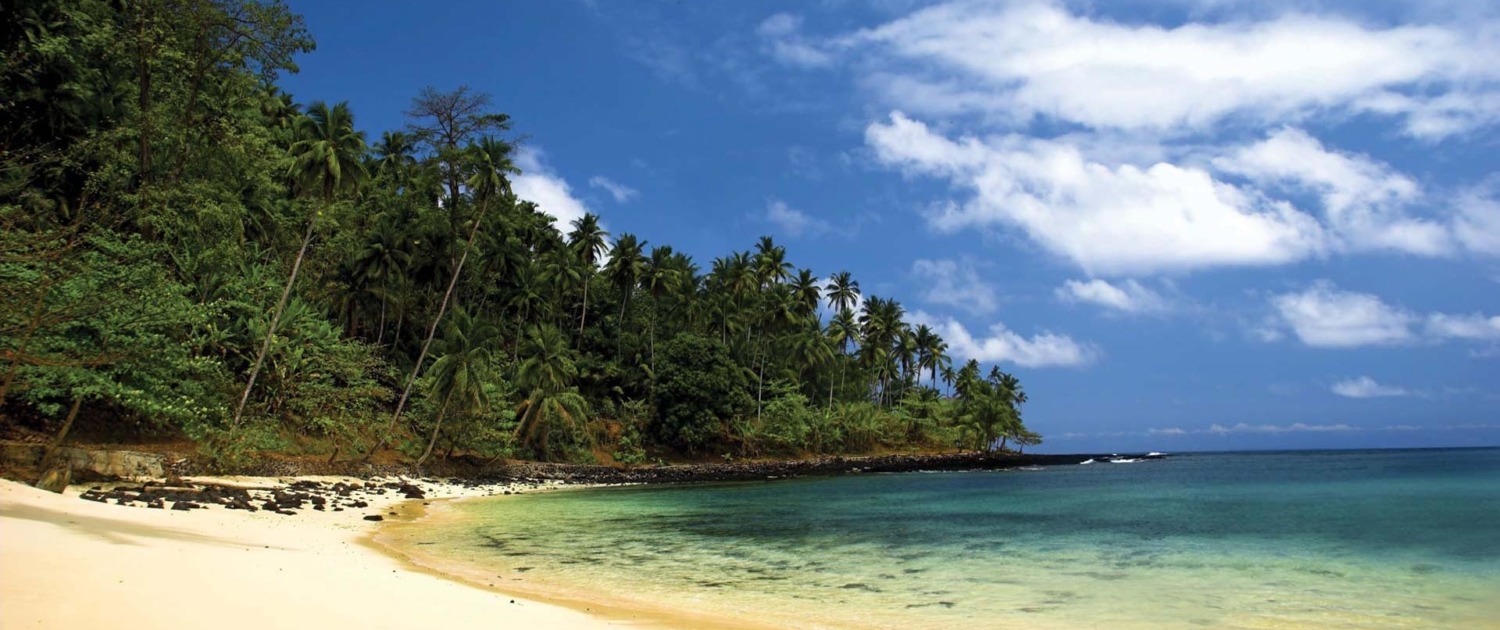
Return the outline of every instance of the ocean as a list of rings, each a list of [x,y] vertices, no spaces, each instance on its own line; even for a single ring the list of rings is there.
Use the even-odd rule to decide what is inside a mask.
[[[775,628],[1500,628],[1500,448],[1171,454],[1165,459],[1001,471],[852,475],[748,483],[579,489],[435,504],[420,522],[386,529],[381,541],[437,569],[497,588],[625,609],[674,610]]]

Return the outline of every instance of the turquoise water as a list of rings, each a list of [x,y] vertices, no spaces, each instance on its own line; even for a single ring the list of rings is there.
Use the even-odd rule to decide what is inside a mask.
[[[459,574],[493,576],[500,587],[618,605],[681,609],[784,627],[877,628],[1500,628],[1500,449],[1411,450],[1187,454],[1129,464],[1104,463],[1015,471],[850,476],[757,483],[564,491],[447,504],[394,541]]]

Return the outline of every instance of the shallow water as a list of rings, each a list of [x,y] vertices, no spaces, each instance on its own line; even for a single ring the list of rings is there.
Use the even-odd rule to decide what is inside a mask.
[[[566,597],[685,609],[780,626],[878,628],[1500,628],[1500,449],[1187,454],[1131,464],[1099,464],[1018,471],[851,476],[758,483],[581,490],[451,503],[417,526],[399,530],[391,542],[458,571],[495,576],[501,583]]]

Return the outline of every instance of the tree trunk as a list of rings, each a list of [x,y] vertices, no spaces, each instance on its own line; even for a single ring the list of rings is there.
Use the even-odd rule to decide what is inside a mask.
[[[317,214],[309,220],[308,225],[291,273],[275,310],[263,343],[259,351],[231,423],[231,429],[237,429],[240,424],[243,412],[275,333],[286,306],[314,232]]]
[[[580,316],[581,315],[579,331],[579,347],[582,348],[582,338],[585,327],[587,314],[588,292],[588,287],[589,283],[586,278],[583,283],[583,298]]]
[[[627,291],[623,297],[620,314],[617,326],[616,337],[617,341],[616,358],[618,358],[622,352],[623,331],[625,328],[625,316],[626,310],[629,300],[629,292]]]
[[[417,471],[420,471],[421,467],[428,459],[432,453],[437,440],[439,436],[443,420],[452,397],[452,392],[450,391],[444,400],[439,410],[431,438],[423,454],[418,460],[414,466]]]
[[[83,395],[78,395],[75,399],[61,429],[49,444],[44,453],[42,460],[44,471],[34,487],[62,494],[71,481],[71,462],[57,462],[58,451],[73,426],[83,401]]]
[[[366,464],[374,454],[388,445],[393,431],[400,418],[413,386],[419,374],[434,338],[436,329],[444,317],[449,303],[480,226],[479,218],[485,213],[481,209],[469,234],[465,248],[456,265],[447,287],[438,312],[430,325],[417,359],[408,378],[395,410],[388,424],[385,435],[377,445],[368,452],[361,461]]]
[[[379,319],[379,329],[377,336],[376,345],[380,347],[383,343],[383,339],[386,328],[386,312],[387,308],[386,303],[386,299],[382,296],[381,303],[381,307]]]

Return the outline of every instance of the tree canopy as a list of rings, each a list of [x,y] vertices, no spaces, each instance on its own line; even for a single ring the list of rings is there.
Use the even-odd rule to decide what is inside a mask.
[[[969,363],[954,372],[948,346],[931,327],[913,323],[895,299],[865,293],[849,271],[804,269],[769,235],[705,264],[647,235],[610,234],[600,216],[584,215],[560,232],[546,214],[511,190],[518,141],[497,97],[465,86],[424,89],[413,97],[404,129],[366,133],[351,103],[300,103],[276,84],[314,44],[300,18],[276,0],[68,0],[20,2],[0,32],[0,326],[0,429],[64,435],[79,417],[118,433],[182,435],[226,467],[271,451],[353,459],[392,451],[411,463],[453,455],[640,462],[643,457],[792,455],[963,447],[990,450],[1040,441],[1020,420],[1025,395],[1016,376]]]

